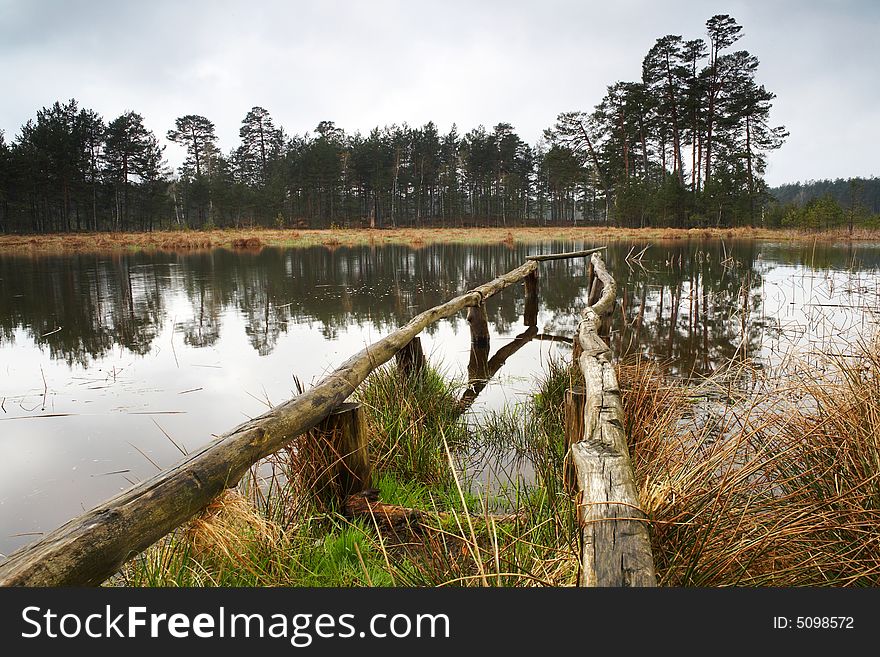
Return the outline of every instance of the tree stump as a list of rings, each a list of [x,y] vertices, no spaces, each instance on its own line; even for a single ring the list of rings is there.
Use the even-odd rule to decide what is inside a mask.
[[[398,371],[405,376],[411,376],[420,373],[426,365],[426,361],[421,342],[420,337],[416,336],[395,355]]]
[[[468,309],[467,320],[470,326],[471,340],[471,348],[468,367],[468,374],[471,381],[488,379],[488,361],[490,346],[490,341],[487,316],[484,304],[478,306],[473,306]]]
[[[314,459],[304,471],[314,476],[313,491],[320,503],[331,509],[343,509],[347,496],[371,488],[371,469],[368,455],[366,421],[361,404],[345,403],[308,433],[308,444],[311,451],[301,457]]]
[[[577,483],[576,473],[571,456],[571,446],[584,439],[585,421],[585,408],[587,397],[584,387],[580,386],[566,389],[564,397],[564,432],[566,453],[564,479],[566,486],[572,492],[576,491]]]

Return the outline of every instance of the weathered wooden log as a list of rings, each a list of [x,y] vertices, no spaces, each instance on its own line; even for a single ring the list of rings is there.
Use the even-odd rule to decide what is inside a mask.
[[[602,285],[599,296],[596,300],[591,300],[590,305],[593,312],[600,316],[605,315],[610,315],[616,303],[616,291],[617,287],[614,279],[608,271],[600,255],[594,255],[591,259],[592,270],[594,279],[598,279]]]
[[[539,306],[538,301],[538,277],[537,270],[525,278],[525,297],[524,320],[524,325],[529,327],[533,326],[537,326],[538,310]]]
[[[596,278],[602,281],[602,293],[599,299],[585,310],[577,335],[582,351],[578,362],[584,377],[584,406],[583,439],[572,445],[570,455],[575,467],[579,495],[578,512],[582,535],[582,548],[580,585],[585,586],[656,586],[656,577],[645,514],[641,510],[629,455],[620,393],[608,347],[598,335],[603,315],[610,315],[615,305],[616,285],[600,258],[594,254],[592,262]]]
[[[420,337],[415,337],[400,350],[395,356],[398,369],[404,376],[411,376],[417,374],[423,370],[426,364],[426,361],[422,346]]]
[[[323,508],[335,510],[342,509],[348,496],[371,488],[371,468],[368,451],[366,421],[361,404],[345,403],[332,412],[314,428],[307,433],[304,441],[305,451],[297,457],[309,460],[306,472],[312,481],[303,483],[310,486]]]
[[[564,344],[573,345],[574,342],[573,338],[566,336],[561,336],[549,334],[539,334],[534,337],[534,339],[541,341],[559,342]]]
[[[595,307],[604,299],[601,312],[597,311],[600,321],[597,334],[606,341],[610,335],[611,327],[611,316],[616,304],[616,283],[600,258],[596,259],[601,266],[596,266],[595,261],[591,261],[589,270],[591,283],[588,305]]]
[[[587,256],[604,250],[607,247],[603,246],[594,248],[571,252],[566,252],[550,254],[539,254],[527,256],[525,260],[532,261],[543,261],[563,259],[568,259]]]
[[[420,522],[424,516],[423,512],[417,509],[383,503],[378,499],[379,489],[368,489],[349,496],[345,501],[345,515],[350,518],[365,518],[375,523],[379,528],[398,532],[405,529],[417,532],[421,530]]]
[[[490,338],[488,326],[488,320],[484,304],[477,306],[468,307],[467,320],[470,327],[471,345],[468,368],[469,381],[487,380],[488,376],[488,359],[490,348]]]
[[[340,405],[371,372],[388,361],[427,326],[471,306],[482,304],[487,298],[520,281],[538,267],[536,262],[530,261],[483,285],[419,314],[402,327],[352,356],[311,389],[257,417],[242,424],[190,454],[182,461],[54,530],[35,543],[19,549],[0,565],[0,585],[46,586],[99,584],[116,572],[122,564],[195,515],[227,487],[234,486],[253,464],[282,448],[295,437],[309,430]]]

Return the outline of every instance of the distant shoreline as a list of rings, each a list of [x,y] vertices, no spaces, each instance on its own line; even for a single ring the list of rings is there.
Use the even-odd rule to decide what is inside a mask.
[[[334,247],[395,244],[417,247],[439,243],[532,243],[555,240],[598,242],[622,240],[745,239],[763,240],[856,242],[880,240],[880,230],[855,229],[851,235],[846,229],[816,232],[787,229],[741,228],[624,228],[591,226],[587,227],[543,227],[339,229],[277,229],[261,228],[102,233],[61,233],[25,235],[0,235],[0,253],[18,253],[49,254],[161,250],[178,251],[219,248],[253,250],[265,247],[302,247],[317,246]]]

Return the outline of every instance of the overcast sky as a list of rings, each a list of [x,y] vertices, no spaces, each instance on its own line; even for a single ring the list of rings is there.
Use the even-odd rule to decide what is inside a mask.
[[[130,109],[138,112],[162,140],[178,115],[201,114],[214,121],[224,153],[237,145],[240,122],[252,105],[264,106],[290,135],[312,131],[320,120],[331,120],[348,132],[402,122],[415,126],[433,120],[444,132],[455,122],[462,134],[480,124],[512,123],[522,138],[533,145],[561,111],[594,108],[611,82],[640,78],[642,58],[657,38],[672,33],[690,39],[705,36],[705,20],[716,13],[731,14],[745,29],[737,46],[759,57],[758,81],[778,95],[770,121],[792,132],[784,147],[770,156],[766,179],[772,185],[806,179],[880,175],[875,149],[880,143],[880,79],[876,49],[880,33],[880,2],[869,0],[743,0],[738,2],[629,0],[443,1],[346,0],[208,1],[0,0],[0,125],[9,141],[39,108],[72,97],[109,120]],[[170,144],[166,152],[172,166],[181,163],[179,147]]]

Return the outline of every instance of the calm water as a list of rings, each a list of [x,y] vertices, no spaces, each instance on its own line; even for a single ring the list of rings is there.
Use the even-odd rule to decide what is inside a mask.
[[[391,331],[417,313],[520,265],[528,254],[590,247],[579,242],[535,245],[436,245],[416,249],[400,246],[349,248],[265,249],[258,253],[214,252],[36,257],[0,255],[0,552],[4,555],[182,457],[174,442],[189,450],[293,395],[295,376],[308,386],[356,351]],[[606,259],[618,282],[621,302],[612,339],[616,354],[639,351],[659,359],[681,376],[704,375],[735,355],[776,367],[794,351],[810,356],[873,336],[879,293],[880,246],[791,245],[749,242],[694,241],[653,244],[637,259],[646,243],[609,244]],[[585,299],[585,262],[581,259],[541,264],[538,328],[545,335],[572,337]],[[564,342],[531,340],[512,355],[476,401],[473,413],[500,408],[527,395],[547,358],[571,351]],[[433,325],[422,337],[425,352],[451,376],[467,378],[469,335],[465,314]],[[493,353],[523,332],[523,286],[515,286],[487,302]]]

